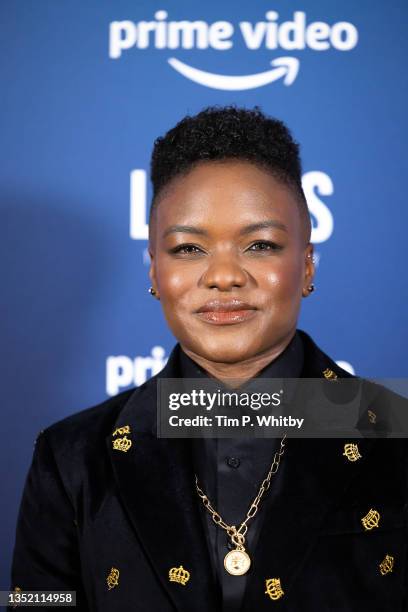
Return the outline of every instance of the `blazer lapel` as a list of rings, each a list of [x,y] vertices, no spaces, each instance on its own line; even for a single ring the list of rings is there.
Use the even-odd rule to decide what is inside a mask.
[[[196,498],[189,440],[177,439],[157,439],[156,434],[156,379],[160,377],[178,378],[178,348],[176,344],[165,367],[161,372],[136,390],[122,411],[115,425],[116,435],[107,437],[107,443],[120,495],[138,538],[161,584],[178,610],[188,612],[194,609],[198,612],[216,609],[215,593],[208,548]],[[113,442],[125,438],[131,442],[130,448],[121,451],[119,447],[123,442]],[[175,580],[170,581],[169,570],[182,566]],[[122,435],[120,431],[124,432],[127,425],[129,433]],[[129,442],[124,441],[124,448],[129,447]]]
[[[279,482],[271,482],[271,494],[274,484],[279,490],[279,494],[274,496],[268,506],[255,553],[253,557],[253,565],[248,579],[243,610],[249,610],[255,607],[260,610],[270,610],[271,600],[266,591],[266,579],[279,579],[283,593],[282,600],[274,602],[284,608],[304,563],[312,549],[319,533],[319,528],[323,521],[345,492],[352,479],[357,477],[362,467],[367,460],[375,439],[358,439],[358,446],[363,459],[352,464],[343,456],[345,439],[309,439],[293,438],[287,440],[286,449],[282,460],[280,469],[275,477]],[[319,378],[327,368],[341,377],[352,376],[343,370],[317,347],[313,341],[305,332],[301,332],[305,350],[305,364],[302,377]]]

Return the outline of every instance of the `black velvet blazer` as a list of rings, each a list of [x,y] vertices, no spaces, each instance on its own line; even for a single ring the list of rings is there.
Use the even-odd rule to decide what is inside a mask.
[[[177,377],[179,344],[175,346],[164,369],[144,384],[50,426],[39,435],[21,503],[13,561],[11,589],[34,590],[77,590],[78,610],[119,612],[205,612],[221,610],[211,572],[210,559],[200,513],[204,510],[195,490],[189,440],[157,439],[155,426],[157,377]],[[408,609],[407,585],[407,440],[367,438],[358,440],[360,459],[350,462],[344,454],[345,439],[314,440],[289,439],[282,466],[282,495],[268,510],[252,560],[242,612],[283,610],[293,612],[395,612]],[[300,330],[306,356],[302,377],[321,377],[328,368],[340,377],[351,376],[318,348],[309,335]],[[120,427],[131,444],[127,451],[113,447]],[[374,412],[381,404],[381,393],[369,400],[367,407]],[[361,519],[370,513],[372,529],[365,529]]]

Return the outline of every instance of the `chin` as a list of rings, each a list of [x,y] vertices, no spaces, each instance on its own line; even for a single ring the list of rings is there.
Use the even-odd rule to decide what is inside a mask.
[[[208,360],[213,362],[228,363],[232,364],[241,362],[249,358],[254,354],[256,354],[256,349],[252,350],[249,347],[249,343],[240,338],[239,342],[234,343],[234,342],[226,340],[217,340],[201,342],[201,343],[194,342],[194,347],[191,348],[195,353]]]

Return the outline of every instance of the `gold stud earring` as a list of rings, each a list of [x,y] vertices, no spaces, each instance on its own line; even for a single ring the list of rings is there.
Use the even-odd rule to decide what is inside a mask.
[[[302,293],[303,297],[308,297],[314,290],[315,292],[315,285],[316,284],[312,283],[306,288],[303,288]]]

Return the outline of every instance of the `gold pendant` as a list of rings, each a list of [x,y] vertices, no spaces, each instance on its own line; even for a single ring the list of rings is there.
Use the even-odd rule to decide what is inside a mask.
[[[246,573],[249,569],[251,564],[251,560],[249,556],[244,549],[236,549],[228,552],[224,559],[224,566],[226,570],[229,574],[238,576]]]

